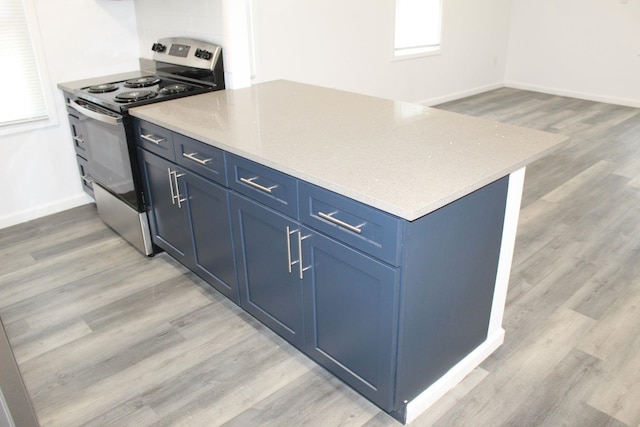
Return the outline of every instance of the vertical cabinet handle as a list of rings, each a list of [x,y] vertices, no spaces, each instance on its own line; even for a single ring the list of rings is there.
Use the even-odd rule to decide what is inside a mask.
[[[170,183],[171,197],[172,204],[177,204],[180,209],[182,202],[186,201],[186,198],[182,198],[181,193],[180,195],[179,189],[178,178],[184,176],[184,173],[177,174],[177,171],[172,171],[171,168],[168,168],[169,182]]]
[[[299,277],[302,281],[303,277],[303,273],[311,268],[311,266],[303,267],[302,254],[302,241],[306,239],[312,235],[302,236],[300,229],[293,230],[288,226],[286,226],[287,253],[288,259],[288,272],[291,274],[293,271],[293,266],[298,263],[299,269]],[[292,260],[291,243],[291,235],[297,234],[298,252],[298,260]]]
[[[288,266],[288,273],[291,274],[293,265],[300,262],[300,260],[292,261],[291,246],[291,235],[299,231],[297,230],[291,230],[289,226],[286,226],[286,236],[287,244]]]
[[[299,259],[299,277],[301,281],[303,278],[303,273],[311,268],[311,266],[303,267],[302,252],[302,240],[304,240],[311,236],[312,235],[302,236],[302,235],[300,231],[297,232],[298,235],[298,239]]]
[[[175,206],[175,199],[176,199],[174,187],[173,174],[174,172],[170,169],[172,168],[167,168],[168,170],[168,174],[170,187],[171,195],[171,201]]]

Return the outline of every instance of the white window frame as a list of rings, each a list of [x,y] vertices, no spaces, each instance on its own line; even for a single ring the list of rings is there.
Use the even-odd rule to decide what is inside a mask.
[[[416,46],[411,49],[404,47],[398,47],[398,34],[399,26],[404,24],[398,21],[402,19],[399,10],[404,0],[395,0],[393,40],[392,60],[402,60],[437,55],[441,54],[442,46],[443,2],[443,0],[421,0],[424,2],[434,2],[438,3],[439,13],[437,16],[429,17],[425,16],[423,21],[414,21],[412,25],[425,25],[429,24],[428,20],[432,19],[438,26],[437,32],[438,36],[437,44],[429,44],[416,42]],[[415,36],[413,38],[420,38]]]
[[[46,111],[46,116],[29,121],[0,125],[0,135],[10,135],[14,134],[56,125],[58,124],[58,120],[51,83],[49,78],[47,65],[35,7],[34,0],[21,0],[24,7],[27,23],[38,69],[38,73],[42,87]],[[6,99],[1,102],[7,102]]]

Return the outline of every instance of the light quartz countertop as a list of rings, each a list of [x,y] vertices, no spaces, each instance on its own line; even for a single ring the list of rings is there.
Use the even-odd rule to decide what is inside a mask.
[[[416,105],[315,86],[279,80],[260,84],[244,89],[220,91],[152,104],[130,109],[132,115],[338,193],[410,221],[416,219],[519,169],[555,150],[566,137]]]

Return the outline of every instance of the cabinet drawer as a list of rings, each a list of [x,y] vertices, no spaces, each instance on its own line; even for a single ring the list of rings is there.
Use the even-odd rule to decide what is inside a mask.
[[[173,133],[169,130],[147,122],[136,119],[134,121],[134,135],[137,145],[166,159],[173,161],[175,160],[173,141]]]
[[[175,153],[176,164],[177,163],[205,177],[222,184],[226,186],[226,181],[224,157],[223,151],[217,148],[185,136],[180,134],[173,133]]]
[[[297,180],[290,176],[267,167],[225,152],[227,163],[228,186],[236,191],[294,218],[298,219],[297,184]]]
[[[400,239],[403,223],[401,219],[346,197],[301,181],[299,187],[300,209],[300,221],[321,232],[362,251],[393,265],[399,265],[400,259]]]

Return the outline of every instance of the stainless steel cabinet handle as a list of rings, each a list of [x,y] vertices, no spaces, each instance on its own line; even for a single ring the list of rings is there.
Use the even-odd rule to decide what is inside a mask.
[[[287,251],[288,257],[288,271],[291,275],[293,265],[300,262],[300,260],[292,261],[291,247],[290,236],[295,233],[299,230],[295,230],[291,231],[289,226],[286,226]]]
[[[257,175],[256,177],[248,178],[241,177],[240,180],[242,182],[266,193],[271,194],[273,189],[277,188],[278,186],[279,185],[274,185],[270,187],[265,187],[261,185],[254,182],[254,180],[258,179]]]
[[[86,175],[82,176],[81,175],[81,179],[85,182],[84,183],[90,187],[92,187],[93,181],[90,176]]]
[[[171,170],[171,168],[168,168],[169,184],[170,184],[171,198],[172,204],[176,205],[176,198],[175,194],[173,177],[174,171]]]
[[[178,178],[183,176],[186,174],[182,173],[178,174],[177,171],[173,171],[174,180],[175,186],[176,199],[178,207],[179,208],[183,207],[181,206],[182,202],[186,201],[186,198],[182,198],[182,197],[179,190]]]
[[[302,241],[311,236],[312,235],[302,236],[302,235],[300,231],[297,232],[298,236],[298,240],[299,258],[299,277],[301,281],[303,278],[303,273],[311,268],[311,266],[303,267],[302,252]]]
[[[81,144],[85,143],[83,142],[85,141],[81,138],[77,136],[73,136],[72,139],[77,142]]]
[[[160,138],[162,137],[155,139],[153,138],[153,134],[145,134],[147,135],[141,134],[140,136],[142,139],[155,144],[158,145],[167,140],[164,138]]]
[[[200,159],[195,156],[199,154],[200,153],[195,152],[193,153],[183,153],[182,156],[197,163],[201,165],[207,165],[212,160],[211,158],[205,159]]]
[[[356,233],[361,234],[362,230],[361,229],[366,223],[361,224],[356,226],[349,224],[334,217],[335,214],[339,212],[336,211],[328,214],[319,211],[318,216],[326,220]]]
[[[180,209],[182,202],[186,201],[186,198],[182,198],[179,191],[179,187],[178,178],[184,176],[184,172],[179,174],[177,171],[172,171],[171,168],[168,168],[169,181],[170,185],[172,204],[177,204]]]

